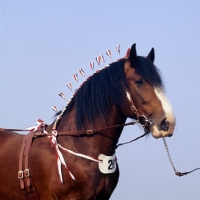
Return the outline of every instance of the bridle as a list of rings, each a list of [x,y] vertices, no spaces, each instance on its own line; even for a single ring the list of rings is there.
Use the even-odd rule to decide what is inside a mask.
[[[138,117],[137,118],[137,120],[138,124],[139,124],[144,128],[145,132],[144,134],[139,137],[132,140],[128,142],[122,143],[117,145],[116,148],[118,148],[118,147],[123,145],[126,144],[130,143],[144,136],[148,133],[150,132],[150,127],[152,122],[149,120],[143,115],[142,115]],[[167,144],[165,139],[163,136],[163,140],[164,144],[168,157],[170,163],[173,169],[175,174],[178,176],[183,176],[193,172],[197,170],[200,170],[200,168],[197,168],[193,170],[187,172],[183,172],[183,173],[176,170],[176,169],[172,161]],[[136,116],[137,116],[137,108],[135,106],[131,97],[130,93],[127,90],[126,92],[127,98],[129,102],[131,105],[131,110],[133,110],[134,111]]]
[[[131,95],[129,91],[128,90],[127,88],[126,91],[126,96],[131,107],[131,112],[132,110],[136,117],[136,122],[144,129],[145,133],[150,133],[150,127],[152,123],[150,120],[148,120],[146,116],[142,115],[139,115],[138,117],[138,111],[131,97]]]

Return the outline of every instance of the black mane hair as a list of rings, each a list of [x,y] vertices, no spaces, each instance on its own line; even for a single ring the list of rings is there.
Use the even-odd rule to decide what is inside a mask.
[[[74,105],[76,109],[76,125],[78,130],[85,128],[84,124],[86,121],[92,124],[97,117],[102,118],[106,123],[106,120],[109,115],[111,107],[111,103],[114,103],[116,106],[123,105],[126,96],[125,91],[123,86],[128,87],[128,83],[125,76],[124,70],[125,58],[113,63],[111,63],[108,67],[93,74],[77,91],[75,95],[67,106],[67,108],[62,115],[68,114]],[[147,81],[156,87],[161,88],[163,87],[161,76],[159,71],[153,63],[149,60],[143,57],[137,56],[134,63],[134,67],[139,74]],[[60,112],[56,115],[58,115],[62,112]]]

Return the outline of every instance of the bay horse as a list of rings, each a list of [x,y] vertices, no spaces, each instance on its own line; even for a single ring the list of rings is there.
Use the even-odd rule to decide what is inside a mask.
[[[76,92],[74,96],[67,105],[64,110],[59,113],[56,119],[52,124],[45,128],[45,134],[41,137],[32,139],[32,145],[29,157],[29,166],[31,170],[31,176],[39,199],[44,200],[105,200],[109,199],[118,182],[119,172],[115,154],[118,141],[123,129],[119,124],[124,124],[128,117],[134,120],[145,119],[149,124],[149,132],[156,138],[172,136],[175,125],[175,119],[172,108],[164,93],[164,88],[162,79],[158,68],[153,64],[155,56],[153,47],[146,57],[138,56],[136,50],[136,44],[133,44],[129,50],[127,56],[111,64],[107,67],[93,74]],[[28,198],[21,190],[18,178],[20,151],[25,135],[0,129],[0,199],[12,200],[34,199],[36,198]],[[101,169],[101,163],[94,162],[97,160],[102,162],[107,159],[108,163],[102,164],[103,169]],[[63,158],[59,161],[67,165],[59,165],[58,155]],[[67,133],[78,133],[73,135],[64,135]],[[57,147],[63,148],[58,151]],[[66,147],[68,151],[63,151]],[[79,154],[84,155],[80,158]],[[52,146],[53,141],[56,143]],[[60,154],[62,150],[62,156]]]

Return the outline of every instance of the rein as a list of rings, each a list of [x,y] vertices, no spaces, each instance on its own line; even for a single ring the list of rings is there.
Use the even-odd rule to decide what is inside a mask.
[[[141,115],[137,120],[122,124],[120,124],[103,128],[86,130],[84,131],[66,131],[58,132],[55,130],[53,130],[51,134],[47,133],[45,129],[47,127],[46,123],[44,126],[46,126],[40,131],[35,131],[32,139],[34,139],[38,137],[43,137],[47,136],[50,137],[55,134],[57,135],[55,136],[74,136],[87,135],[91,135],[100,131],[103,131],[115,128],[122,127],[130,125],[135,125],[136,123],[140,125],[144,128],[145,132],[145,133],[138,137],[134,139],[127,142],[121,143],[117,145],[116,145],[115,149],[123,145],[131,143],[147,135],[150,131],[150,127],[151,123],[145,116]],[[167,144],[165,139],[163,136],[163,141],[167,154],[169,161],[174,171],[175,175],[180,176],[178,177],[184,176],[193,172],[197,170],[200,170],[200,168],[196,168],[190,171],[186,172],[181,172],[177,171],[175,167],[171,158]],[[34,131],[34,129],[31,130],[27,129],[8,129],[0,128],[1,129],[7,131]]]
[[[119,127],[131,125],[135,125],[136,123],[140,124],[138,119],[135,121],[129,122],[124,124],[120,124],[103,128],[91,130],[81,131],[67,131],[59,132],[58,131],[57,136],[62,136],[67,135],[71,136],[78,135],[90,135],[100,131],[106,130]],[[179,177],[187,175],[197,170],[200,170],[200,168],[196,168],[190,171],[186,172],[181,172],[177,171],[175,167],[171,158],[167,144],[165,139],[163,136],[163,140],[164,146],[166,150],[169,161],[174,171],[175,175],[179,176]],[[147,132],[146,132],[140,136],[130,141],[118,144],[117,146],[116,144],[116,149],[121,146],[127,144],[131,143],[149,134],[148,130]],[[35,134],[33,137],[33,139],[39,137],[46,136],[50,136],[53,134],[45,133],[42,131],[38,134],[36,131]],[[29,131],[26,129],[8,129],[0,128],[1,129],[7,131]],[[141,126],[143,126],[142,124]],[[148,123],[148,120],[147,121]]]
[[[90,129],[82,131],[59,131],[59,132],[55,130],[53,130],[57,132],[57,136],[62,136],[66,135],[71,136],[88,135],[89,135],[93,134],[97,132],[111,129],[115,128],[122,127],[130,125],[135,125],[133,124],[139,123],[139,120],[135,120],[137,121],[132,121],[127,123],[115,125],[103,128],[95,129]],[[30,131],[32,130],[24,129],[9,129],[1,128],[2,130],[9,131],[17,131],[21,132]],[[34,138],[39,137],[45,136],[49,136],[53,134],[50,134],[46,132],[46,133],[41,131],[41,132],[34,135]],[[34,130],[34,129],[35,128],[31,129]]]
[[[138,123],[137,119],[136,121],[129,122],[124,124],[120,124],[116,125],[103,128],[95,129],[91,130],[93,129],[91,129],[84,131],[67,131],[57,132],[57,136],[70,135],[68,136],[72,135],[70,136],[77,135],[91,135],[97,132],[102,131],[103,131],[115,128],[122,127],[130,125],[134,125],[134,124]]]

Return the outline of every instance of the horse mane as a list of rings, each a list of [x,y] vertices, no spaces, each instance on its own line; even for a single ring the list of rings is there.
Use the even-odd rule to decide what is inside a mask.
[[[57,113],[57,116],[61,114],[64,115],[68,114],[71,110],[74,105],[76,109],[76,125],[78,130],[85,128],[84,124],[87,122],[93,124],[95,118],[103,119],[106,124],[106,119],[110,116],[111,104],[113,104],[116,106],[122,106],[125,102],[125,92],[124,87],[128,87],[128,82],[127,82],[124,70],[124,66],[126,59],[122,59],[110,64],[108,67],[98,71],[88,78],[75,93],[74,97],[71,99],[63,113],[61,111]],[[134,67],[139,74],[147,81],[156,87],[161,88],[163,87],[163,85],[160,73],[157,67],[149,60],[141,56],[137,56],[134,63]]]

